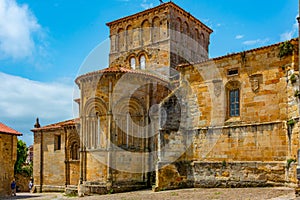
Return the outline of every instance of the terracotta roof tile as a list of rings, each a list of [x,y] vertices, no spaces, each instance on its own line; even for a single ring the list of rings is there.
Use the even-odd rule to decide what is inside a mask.
[[[270,48],[277,46],[285,42],[279,42],[277,43],[272,44],[265,46],[260,47],[252,49],[251,49],[244,51],[230,54],[218,57],[207,59],[203,61],[196,62],[184,63],[177,65],[177,69],[188,67],[192,65],[203,64],[214,61],[223,59],[224,58],[235,56],[244,52],[245,53],[249,53]],[[294,38],[288,41],[294,42],[298,42],[298,38]]]
[[[148,13],[155,12],[155,11],[165,7],[172,7],[178,10],[179,10],[179,12],[186,16],[188,16],[190,20],[193,20],[200,24],[204,29],[210,33],[211,33],[214,31],[211,29],[190,13],[185,10],[173,2],[171,1],[159,5],[155,7],[147,9],[143,11],[136,13],[135,14],[120,18],[111,22],[106,23],[106,25],[110,27],[115,24],[122,22],[127,21],[131,19],[138,17],[136,16],[141,16]]]
[[[0,122],[0,134],[8,134],[13,135],[20,136],[23,134],[7,126]]]
[[[111,73],[128,73],[133,74],[142,75],[155,78],[167,83],[168,81],[163,78],[158,76],[158,75],[142,70],[135,70],[129,69],[122,67],[109,67],[104,69],[91,72],[81,75],[80,76],[76,78],[75,82],[78,84],[79,79],[86,77],[87,77],[100,74]]]
[[[73,119],[60,122],[48,125],[38,128],[36,128],[32,129],[33,133],[34,131],[45,130],[58,129],[64,127],[64,126],[77,125],[75,124],[79,123],[79,118],[75,118],[77,119]]]

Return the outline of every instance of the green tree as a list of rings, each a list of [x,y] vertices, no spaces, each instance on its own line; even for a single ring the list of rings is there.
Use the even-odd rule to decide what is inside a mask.
[[[27,152],[28,148],[27,149],[26,143],[21,140],[18,140],[17,147],[17,159],[14,167],[15,173],[16,175],[17,173],[20,174],[24,173],[28,176],[31,176],[32,174],[32,163],[28,164],[30,165],[25,165],[26,160],[27,156]]]

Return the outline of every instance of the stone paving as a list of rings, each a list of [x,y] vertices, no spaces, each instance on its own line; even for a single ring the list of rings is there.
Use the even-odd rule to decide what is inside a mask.
[[[166,200],[192,200],[196,199],[205,200],[227,199],[236,200],[264,200],[268,199],[273,200],[300,200],[300,198],[296,198],[295,195],[294,189],[288,188],[278,187],[280,188],[225,188],[203,189],[198,188],[196,189],[191,189],[173,190],[158,192],[153,192],[150,190],[146,190],[124,193],[105,195],[86,196],[81,198],[77,197],[66,196],[62,193],[44,193],[40,194],[22,193],[17,193],[17,196],[13,197],[7,197],[1,199],[20,199],[24,200],[28,199],[37,200],[59,200],[63,199],[76,200],[94,200],[98,199],[105,200]]]

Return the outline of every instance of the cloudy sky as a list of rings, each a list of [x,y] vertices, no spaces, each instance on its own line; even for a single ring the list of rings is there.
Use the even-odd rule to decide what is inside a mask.
[[[77,108],[73,108],[73,100],[74,80],[85,64],[85,59],[96,46],[107,48],[109,31],[104,23],[159,5],[159,0],[112,0],[108,1],[100,0],[54,0],[48,1],[26,0],[0,0],[0,92],[0,121],[25,134],[22,138],[28,145],[33,143],[33,138],[30,130],[35,122],[36,117],[40,117],[40,123],[43,125],[73,118]],[[172,0],[214,30],[211,39],[209,55],[215,57],[246,50],[287,40],[298,36],[298,30],[296,21],[298,4],[297,0],[209,0]],[[95,69],[106,67],[107,61],[106,53],[94,51],[94,56],[100,59]]]

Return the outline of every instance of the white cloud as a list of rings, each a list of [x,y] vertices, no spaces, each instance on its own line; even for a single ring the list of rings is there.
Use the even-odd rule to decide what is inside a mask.
[[[26,4],[18,5],[15,0],[0,0],[0,54],[2,54],[0,58],[11,58],[18,59],[28,57],[32,55],[35,48],[34,35],[41,32],[41,27],[38,23],[37,20],[30,10]]]
[[[31,136],[30,130],[33,126],[36,117],[40,118],[41,125],[45,125],[68,119],[73,118],[73,87],[65,84],[57,83],[43,83],[16,76],[6,74],[0,72],[0,81],[1,79],[0,90],[2,95],[0,95],[0,121],[5,123],[24,134],[28,138],[29,137],[28,132]]]
[[[57,117],[62,116],[70,115],[72,110],[72,102],[73,88],[74,87],[57,83],[43,83],[31,80],[16,76],[9,75],[4,73],[0,72],[0,78],[1,82],[0,86],[0,90],[3,95],[0,95],[0,109],[2,116],[7,116],[15,118],[29,116],[27,115],[38,116],[48,119],[53,119]]]
[[[296,21],[293,25],[291,29],[292,30],[287,31],[284,33],[283,33],[280,35],[281,41],[284,41],[292,39],[294,37],[295,37],[296,34],[298,29],[298,24],[297,19]]]
[[[269,38],[264,38],[266,39],[260,39],[252,40],[244,41],[243,44],[248,46],[257,45],[263,45],[269,41]]]
[[[144,1],[140,4],[142,8],[147,9],[154,7],[153,4],[154,3],[147,3],[147,0],[142,0]]]
[[[203,23],[207,23],[210,22],[210,19],[206,18],[204,19],[199,20],[203,22]]]
[[[244,35],[236,35],[235,39],[239,40],[240,39],[244,38]]]

